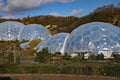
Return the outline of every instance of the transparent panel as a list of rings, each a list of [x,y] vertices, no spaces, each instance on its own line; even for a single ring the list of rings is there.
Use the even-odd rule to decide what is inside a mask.
[[[91,32],[88,30],[84,31],[83,31],[81,35],[84,36],[89,35]]]
[[[98,41],[102,44],[107,44],[107,46],[110,42],[109,38],[107,37],[100,37],[102,38]]]
[[[49,38],[51,36],[49,31],[47,31],[49,30],[44,27],[40,25],[36,24],[31,24],[26,26],[22,29],[22,30],[20,34],[20,38],[21,42],[23,40],[34,40],[38,39],[45,40]]]
[[[94,45],[97,49],[98,46],[100,46],[100,42],[98,41],[94,41]]]
[[[92,52],[98,53],[98,52],[102,46],[106,45],[110,48],[112,49],[110,50],[117,50],[119,49],[115,47],[118,46],[116,47],[120,47],[120,45],[117,45],[120,44],[120,28],[117,27],[111,24],[102,22],[90,22],[92,23],[88,23],[80,26],[72,31],[70,37],[69,36],[67,43],[66,41],[66,45],[67,45],[65,49],[67,51],[65,52],[70,54],[75,52],[76,51],[80,51],[90,49],[92,50]],[[116,44],[114,44],[115,42]]]
[[[13,21],[5,21],[7,22],[0,23],[0,40],[6,41],[11,40],[18,40],[19,36],[19,34],[21,30],[25,25],[21,23]]]
[[[56,34],[47,40],[45,44],[45,47],[47,47],[49,51],[50,50],[52,53],[59,52],[63,53],[64,52],[64,49],[63,48],[65,47],[65,44],[64,43],[67,37],[68,39],[69,33],[59,33],[59,34]],[[38,46],[39,49],[39,51],[41,48],[39,48],[39,47],[41,47],[41,46]],[[41,43],[39,45],[43,45]],[[44,44],[43,44],[44,45]]]

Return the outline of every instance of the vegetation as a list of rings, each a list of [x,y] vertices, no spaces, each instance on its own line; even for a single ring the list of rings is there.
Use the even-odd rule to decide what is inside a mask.
[[[96,57],[97,60],[104,60],[104,56],[102,52],[100,55],[99,53]]]
[[[120,77],[120,72],[119,74],[120,68],[120,63],[110,62],[90,62],[82,61],[80,62],[81,61],[66,60],[68,61],[64,60],[53,60],[55,61],[50,61],[46,63],[39,63],[35,64],[37,63],[25,64],[0,64],[0,71],[1,75],[2,73],[23,74],[27,73],[32,74],[65,74],[80,75],[92,75],[105,76]]]
[[[50,53],[47,48],[46,48],[39,52],[36,52],[36,54],[35,61],[37,62],[31,63],[19,63],[21,58],[19,58],[19,57],[23,57],[23,53],[20,52],[24,50],[18,47],[20,46],[16,46],[20,43],[18,41],[14,41],[10,42],[2,42],[1,41],[0,46],[7,45],[3,47],[5,48],[0,48],[2,49],[1,51],[2,53],[2,50],[6,49],[5,52],[7,49],[7,53],[6,54],[4,53],[0,55],[0,73],[13,73],[20,74],[29,73],[34,74],[32,73],[41,74],[64,74],[81,75],[100,75],[107,76],[120,77],[120,72],[119,74],[120,68],[120,58],[117,56],[120,56],[116,54],[112,55],[116,57],[114,59],[109,61],[103,60],[103,56],[102,55],[102,58],[100,54],[96,56],[92,54],[89,58],[88,60],[83,60],[80,55],[71,58],[71,56],[67,53],[64,55],[62,57],[60,52],[56,52],[55,54]],[[14,61],[15,59],[14,54],[18,54],[16,56],[16,64]],[[103,61],[97,62],[96,63],[96,58],[97,60],[101,60]],[[25,55],[24,57],[29,57]],[[33,54],[35,53],[30,53]],[[16,50],[18,51],[15,51]],[[18,59],[17,57],[18,56]]]
[[[36,52],[36,56],[35,61],[40,63],[41,62],[46,62],[50,60],[52,56],[52,55],[47,48],[43,48],[43,50],[39,52]]]
[[[0,80],[13,80],[9,77],[0,77]]]
[[[91,60],[96,60],[96,56],[93,54],[91,54],[88,59]]]

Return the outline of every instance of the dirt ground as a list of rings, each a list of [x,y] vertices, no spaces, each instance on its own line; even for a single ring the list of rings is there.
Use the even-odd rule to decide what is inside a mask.
[[[112,77],[98,76],[90,76],[76,75],[72,75],[58,74],[0,74],[0,77],[10,77],[14,80],[120,80],[120,78]]]

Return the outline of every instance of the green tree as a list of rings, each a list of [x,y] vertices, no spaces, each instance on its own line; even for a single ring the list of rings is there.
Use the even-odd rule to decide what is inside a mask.
[[[97,57],[93,54],[92,53],[89,57],[89,60],[95,60],[96,58]]]
[[[100,55],[99,53],[96,57],[97,60],[104,60],[104,56],[102,52]]]
[[[114,59],[117,63],[118,62],[120,61],[120,54],[114,53],[113,54]]]
[[[14,54],[11,52],[10,52],[7,57],[8,61],[9,62],[13,62],[14,60]]]
[[[49,61],[52,57],[52,55],[47,48],[43,48],[45,49],[41,49],[43,50],[39,52],[36,52],[36,56],[35,61],[38,62],[45,62]]]

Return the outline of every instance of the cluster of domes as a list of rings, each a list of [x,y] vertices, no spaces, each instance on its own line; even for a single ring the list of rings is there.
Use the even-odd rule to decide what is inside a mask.
[[[5,21],[7,22],[0,23],[0,40],[8,41],[9,40],[21,40],[19,41],[26,40],[31,41],[33,40],[40,39],[42,40],[35,49],[39,51],[46,47],[53,53],[57,52],[61,52],[62,54],[66,53],[71,54],[78,52],[89,51],[93,53],[104,53],[104,57],[105,56],[111,57],[110,56],[113,52],[120,53],[120,28],[111,24],[102,22],[93,22],[82,25],[75,29],[69,34],[70,33],[62,33],[56,34],[52,36],[51,35],[49,31],[49,30],[42,26],[37,24],[24,25],[24,24],[17,22],[9,21]],[[28,47],[29,42],[27,43],[21,44],[21,47]]]
[[[48,39],[48,41],[43,42],[38,45],[36,49],[41,50],[43,48],[47,47],[50,51],[54,53],[59,51],[60,52],[64,54],[65,53],[71,54],[71,55],[77,52],[91,52],[95,54],[99,53],[103,53],[106,58],[112,56],[110,55],[114,52],[115,53],[120,53],[120,28],[118,28],[118,27],[108,23],[100,22],[90,22],[92,23],[88,23],[80,26],[72,31],[69,35],[67,33],[66,37],[62,37],[63,35],[64,34],[60,34],[60,33],[53,36],[52,38]],[[59,39],[61,38],[62,40]],[[62,52],[60,51],[63,50]],[[63,44],[64,42],[64,46]],[[60,48],[61,47],[63,48]]]
[[[13,21],[5,21],[7,22],[0,23],[0,40],[2,41],[17,40],[21,40],[19,41],[25,40],[29,40],[27,41],[38,39],[42,39],[43,40],[48,39],[51,35],[49,31],[44,27],[41,25],[35,24],[25,25],[19,22]]]

